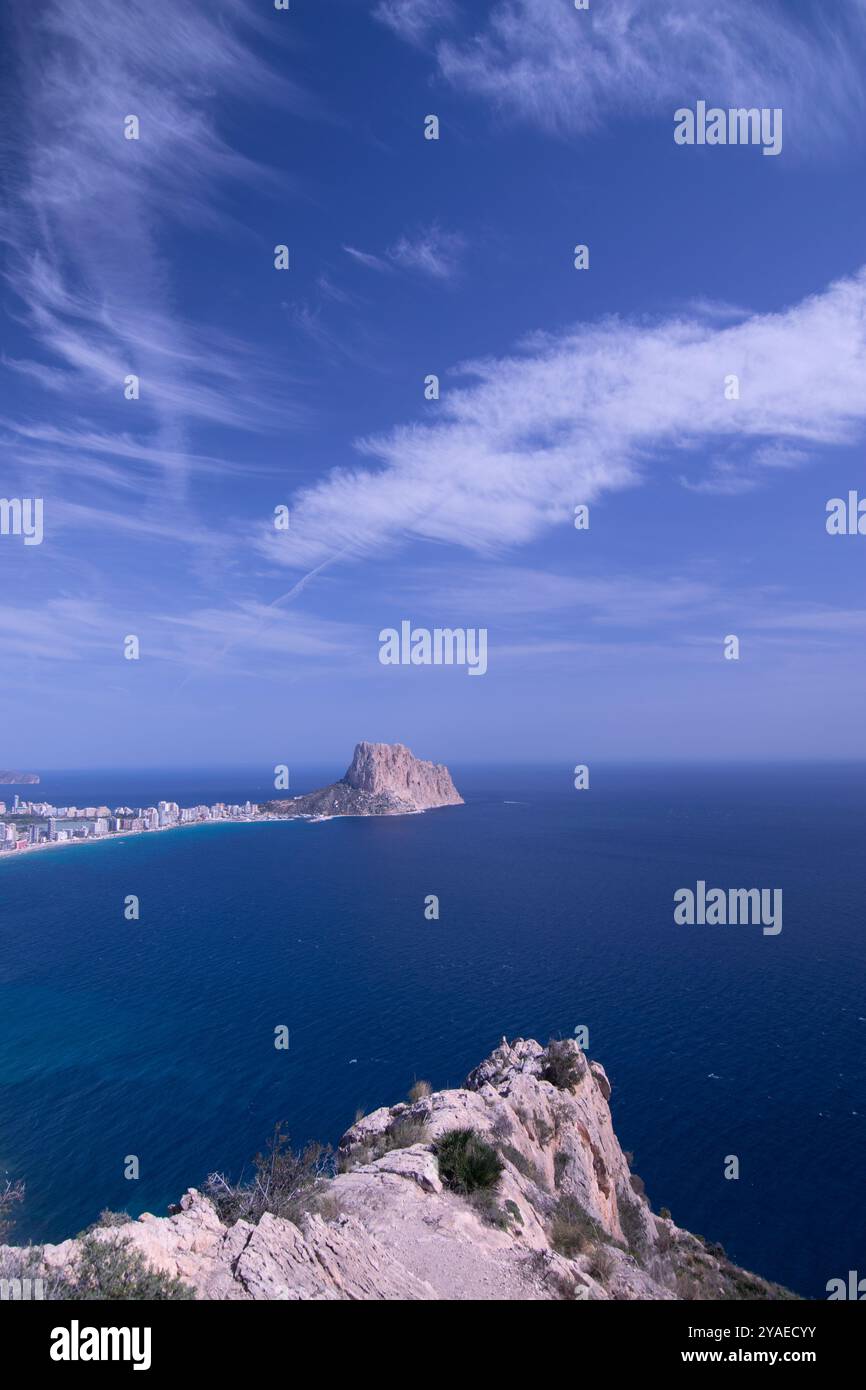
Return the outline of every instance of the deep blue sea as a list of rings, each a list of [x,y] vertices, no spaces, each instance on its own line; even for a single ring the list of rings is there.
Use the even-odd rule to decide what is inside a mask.
[[[404,818],[207,826],[35,853],[0,863],[0,1170],[27,1181],[18,1239],[57,1240],[80,1230],[105,1207],[158,1213],[214,1168],[237,1173],[282,1119],[298,1144],[313,1137],[335,1142],[356,1112],[401,1099],[415,1078],[456,1086],[505,1034],[547,1038],[589,1026],[589,1051],[610,1073],[615,1127],[656,1207],[668,1206],[679,1223],[723,1244],[735,1260],[808,1296],[824,1297],[827,1279],[866,1269],[866,911],[866,779],[863,768],[594,768],[590,791],[574,791],[568,769],[452,769],[467,805]],[[77,805],[265,799],[271,789],[261,771],[46,774],[34,795]],[[700,879],[715,887],[782,887],[783,931],[770,938],[757,926],[675,926],[672,894]],[[293,770],[293,793],[332,781],[342,768]],[[141,921],[124,921],[124,897],[140,896]],[[440,921],[424,920],[426,895],[440,896]],[[739,1156],[741,1179],[724,1180],[725,1157]],[[289,1052],[273,1048],[278,1023],[290,1028]],[[129,1153],[140,1158],[140,1180],[122,1177]]]

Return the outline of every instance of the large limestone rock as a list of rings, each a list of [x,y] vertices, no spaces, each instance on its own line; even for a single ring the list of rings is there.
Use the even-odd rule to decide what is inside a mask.
[[[408,748],[399,743],[393,744],[361,742],[356,745],[352,761],[343,779],[349,786],[371,794],[392,793],[402,801],[412,804],[416,810],[445,805],[462,804],[462,800],[455,787],[448,769],[444,766],[415,758]]]
[[[339,1145],[337,1174],[324,1184],[296,1224],[266,1213],[255,1227],[244,1220],[224,1226],[208,1198],[190,1189],[175,1214],[161,1219],[146,1213],[135,1222],[98,1232],[98,1239],[128,1238],[151,1265],[191,1284],[200,1298],[236,1300],[549,1300],[782,1298],[787,1292],[733,1266],[719,1249],[653,1214],[614,1134],[608,1102],[611,1086],[602,1067],[586,1058],[572,1039],[543,1048],[535,1040],[505,1041],[456,1089],[437,1092],[367,1114],[347,1131]],[[448,1188],[439,1169],[436,1142],[455,1129],[470,1129],[498,1151],[504,1166],[493,1191],[466,1196]],[[68,1241],[43,1251],[45,1273],[61,1273],[75,1261],[80,1242]],[[18,1253],[0,1248],[0,1270]]]
[[[360,742],[356,746],[350,766],[342,779],[328,787],[294,798],[269,802],[263,809],[288,817],[321,817],[339,815],[356,816],[410,814],[444,806],[464,804],[447,769],[442,765],[418,759],[402,744]]]

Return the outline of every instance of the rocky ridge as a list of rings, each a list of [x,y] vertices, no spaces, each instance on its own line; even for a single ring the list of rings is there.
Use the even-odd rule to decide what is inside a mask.
[[[138,1220],[95,1231],[98,1240],[127,1239],[152,1268],[186,1282],[199,1298],[237,1300],[568,1300],[773,1299],[791,1297],[785,1290],[732,1265],[722,1250],[678,1227],[669,1216],[655,1216],[615,1137],[609,1108],[610,1084],[602,1066],[588,1060],[572,1039],[542,1047],[535,1040],[504,1041],[458,1088],[425,1094],[425,1087],[415,1087],[415,1100],[376,1110],[356,1122],[340,1141],[336,1174],[315,1186],[294,1221],[265,1211],[256,1225],[244,1220],[225,1225],[209,1198],[192,1188],[168,1218],[144,1214]],[[454,1130],[468,1130],[499,1156],[501,1172],[492,1186],[468,1194],[443,1177],[443,1139]],[[81,1238],[39,1252],[45,1277],[62,1276],[80,1256]],[[0,1272],[24,1252],[0,1247]]]

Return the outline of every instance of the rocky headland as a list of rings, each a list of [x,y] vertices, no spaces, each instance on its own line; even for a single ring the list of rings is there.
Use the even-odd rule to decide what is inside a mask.
[[[146,1269],[174,1291],[151,1296],[229,1300],[673,1300],[784,1299],[794,1295],[730,1263],[721,1248],[677,1226],[668,1212],[655,1215],[614,1134],[609,1105],[611,1087],[602,1065],[588,1060],[573,1039],[550,1043],[505,1039],[459,1088],[435,1092],[418,1082],[405,1102],[376,1110],[353,1123],[327,1162],[320,1151],[263,1161],[245,1187],[213,1174],[202,1191],[191,1189],[167,1218],[146,1214],[134,1221],[108,1214],[89,1234],[40,1250],[0,1247],[0,1275],[26,1266],[53,1287],[67,1287],[84,1261],[92,1285],[94,1268],[116,1271],[97,1279],[117,1282],[117,1253],[138,1261],[137,1287]]]
[[[4,770],[0,770],[0,785],[38,784],[40,781],[40,775],[32,773]]]
[[[305,817],[395,815],[415,813],[438,807],[463,804],[447,768],[442,765],[418,759],[402,744],[361,742],[356,745],[351,763],[341,780],[325,788],[293,798],[274,800],[261,805],[262,812],[288,818]]]

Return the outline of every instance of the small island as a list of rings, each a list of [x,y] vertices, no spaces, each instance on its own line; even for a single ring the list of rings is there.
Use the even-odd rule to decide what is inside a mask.
[[[33,773],[4,770],[0,770],[0,785],[38,784],[40,781],[40,775]]]

